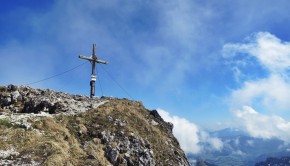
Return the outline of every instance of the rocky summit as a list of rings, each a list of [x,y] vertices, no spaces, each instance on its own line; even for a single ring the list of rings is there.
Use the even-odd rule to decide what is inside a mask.
[[[145,109],[141,102],[124,99],[119,99],[111,97],[104,97],[91,99],[86,96],[68,94],[51,90],[34,89],[26,86],[21,86],[9,85],[0,87],[0,165],[24,165],[28,166],[37,165],[95,165],[106,166],[111,165],[134,166],[138,165],[151,166],[157,165],[158,166],[188,166],[189,164],[185,155],[178,142],[172,133],[173,125],[163,120],[155,110],[151,111]]]

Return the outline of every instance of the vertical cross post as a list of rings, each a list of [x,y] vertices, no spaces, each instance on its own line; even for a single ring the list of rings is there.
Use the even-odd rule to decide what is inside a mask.
[[[89,60],[92,65],[92,71],[91,75],[90,88],[91,86],[90,93],[90,98],[93,98],[95,95],[95,89],[96,73],[95,71],[96,63],[107,64],[109,63],[105,61],[103,61],[98,59],[96,55],[96,44],[93,44],[93,48],[92,55],[91,57],[88,57],[80,55],[79,54],[79,58],[87,60]]]

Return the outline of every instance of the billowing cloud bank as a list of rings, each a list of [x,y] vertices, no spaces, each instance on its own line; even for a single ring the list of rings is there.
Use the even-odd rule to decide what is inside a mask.
[[[174,127],[173,129],[173,133],[180,143],[182,149],[187,153],[195,153],[195,154],[203,151],[204,150],[221,150],[223,146],[223,144],[220,139],[219,139],[215,137],[210,137],[206,132],[199,129],[197,125],[183,118],[177,116],[171,115],[167,112],[161,109],[158,109],[158,112],[165,121],[173,123]]]
[[[248,106],[244,106],[242,110],[239,110],[235,112],[236,117],[239,118],[245,127],[249,134],[255,137],[269,139],[273,138],[277,138],[289,143],[290,143],[290,122],[289,122],[282,118],[278,116],[273,115],[271,116],[267,116],[259,113],[252,108]]]
[[[233,70],[236,75],[238,81],[243,80],[241,87],[232,91],[228,99],[229,103],[233,110],[234,114],[245,128],[252,136],[267,139],[274,137],[289,142],[290,138],[289,130],[290,128],[290,122],[275,114],[290,110],[290,79],[289,75],[290,63],[290,43],[281,40],[275,36],[267,32],[260,32],[248,38],[246,43],[230,44],[226,44],[223,50],[224,56],[233,66]],[[253,77],[248,77],[252,72],[247,70],[249,66],[254,66],[260,70],[260,73]],[[247,71],[247,75],[242,73]]]
[[[240,75],[244,75],[241,73],[244,71],[249,72],[246,74],[250,75],[252,71],[246,71],[248,66],[253,65],[260,67],[260,72],[267,72],[266,76],[260,78],[256,78],[260,76],[259,75],[253,78],[244,80],[242,87],[233,91],[230,98],[233,105],[237,106],[250,105],[254,103],[260,103],[264,109],[271,110],[286,110],[290,108],[290,102],[287,101],[290,97],[290,79],[288,75],[290,67],[290,43],[282,41],[273,35],[265,32],[261,32],[253,36],[248,39],[248,43],[236,44],[228,44],[224,46],[224,57],[231,61],[234,67],[234,71]]]

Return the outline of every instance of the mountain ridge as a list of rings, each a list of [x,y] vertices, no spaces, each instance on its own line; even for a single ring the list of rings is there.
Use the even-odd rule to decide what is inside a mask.
[[[102,97],[91,100],[87,96],[75,95],[49,90],[35,89],[25,86],[8,85],[0,87],[0,140],[0,164],[3,165],[125,165],[181,165],[188,166],[189,163],[177,140],[172,133],[173,124],[165,122],[155,110],[151,111],[147,109],[143,106],[142,102],[125,99],[119,99],[111,97]]]

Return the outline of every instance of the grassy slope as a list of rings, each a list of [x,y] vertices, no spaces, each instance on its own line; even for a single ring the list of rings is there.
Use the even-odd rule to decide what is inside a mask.
[[[184,154],[179,147],[177,140],[173,137],[172,133],[168,132],[162,126],[165,122],[159,120],[153,117],[148,110],[146,110],[140,102],[136,102],[123,99],[114,99],[109,102],[101,106],[97,109],[92,109],[87,112],[76,115],[57,115],[53,117],[33,118],[29,120],[34,129],[24,129],[17,125],[13,125],[6,119],[1,119],[0,124],[0,150],[4,150],[15,149],[18,153],[9,157],[8,160],[12,160],[21,159],[23,163],[29,163],[33,160],[45,165],[111,165],[105,156],[104,145],[100,139],[100,133],[104,131],[110,131],[117,135],[128,136],[133,135],[138,136],[149,142],[154,153],[154,157],[156,161],[156,165],[165,165],[170,160],[176,164],[178,160],[175,156],[173,148],[179,153]],[[160,124],[155,126],[148,123],[152,118]],[[116,125],[116,120],[123,123],[125,125]]]

